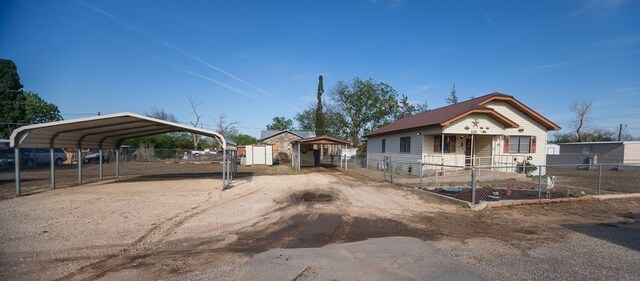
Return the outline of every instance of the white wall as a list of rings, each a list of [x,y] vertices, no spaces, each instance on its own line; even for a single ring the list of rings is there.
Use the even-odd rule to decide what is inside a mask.
[[[493,101],[485,105],[486,106],[493,109],[519,125],[519,128],[507,128],[503,131],[505,135],[516,136],[536,136],[536,144],[537,142],[536,153],[521,154],[524,155],[529,155],[534,158],[529,162],[536,165],[542,165],[546,164],[546,159],[547,129],[536,121],[535,121],[519,110],[516,109],[504,101]],[[497,154],[503,154],[502,148],[503,146],[503,140],[500,139]],[[523,129],[523,131],[519,133],[519,129]]]
[[[367,144],[367,157],[371,160],[381,160],[386,156],[391,156],[393,161],[417,161],[422,159],[422,141],[423,135],[416,135],[422,131],[413,131],[404,133],[392,134],[379,137],[369,137]],[[411,137],[410,153],[400,152],[400,137]],[[386,139],[386,149],[385,153],[382,153],[382,139]]]

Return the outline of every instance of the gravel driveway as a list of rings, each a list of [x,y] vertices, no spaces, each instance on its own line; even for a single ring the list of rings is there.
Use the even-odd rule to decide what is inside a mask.
[[[166,279],[227,280],[314,280],[339,279],[346,280],[433,279],[437,280],[588,279],[635,280],[640,274],[640,250],[637,243],[639,235],[640,200],[636,200],[521,206],[475,212],[417,191],[351,177],[334,170],[306,170],[302,174],[242,177],[234,181],[233,188],[221,192],[219,180],[207,178],[145,178],[84,185],[0,201],[0,279],[25,280],[77,280],[81,279],[132,280]]]

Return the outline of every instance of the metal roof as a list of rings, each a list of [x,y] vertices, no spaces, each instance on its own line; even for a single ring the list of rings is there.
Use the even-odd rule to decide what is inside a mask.
[[[275,136],[286,132],[293,134],[301,138],[307,138],[314,137],[316,136],[314,131],[302,130],[290,130],[286,129],[288,130],[262,130],[261,133],[261,140],[264,140]]]
[[[343,144],[350,145],[351,143],[347,141],[333,137],[322,135],[323,136],[319,136],[310,138],[296,140],[292,141],[292,143],[313,144]]]
[[[45,148],[102,148],[106,149],[119,147],[126,139],[160,134],[172,132],[187,132],[215,138],[228,150],[236,150],[237,144],[233,141],[216,132],[153,118],[132,113],[125,112],[121,113],[81,118],[24,126],[13,131],[10,138],[10,146],[14,147]]]
[[[518,124],[510,120],[491,108],[484,106],[488,103],[495,100],[505,101],[550,130],[558,130],[561,128],[517,100],[512,96],[496,92],[476,98],[428,111],[418,114],[400,119],[394,122],[365,134],[365,137],[369,137],[386,134],[434,126],[447,126],[453,121],[472,113],[479,113],[491,115],[491,117],[509,127],[518,127]]]
[[[640,141],[601,141],[599,142],[582,142],[562,143],[558,143],[558,145],[589,145],[608,144],[640,144]]]

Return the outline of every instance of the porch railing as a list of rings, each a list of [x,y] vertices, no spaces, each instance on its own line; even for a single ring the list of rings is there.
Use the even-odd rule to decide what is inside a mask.
[[[531,160],[531,155],[525,154],[501,154],[492,156],[474,157],[466,156],[463,158],[452,155],[450,156],[451,160],[447,159],[447,155],[435,154],[427,154],[423,156],[422,163],[427,163],[443,165],[464,166],[468,167],[475,166],[491,166],[497,169],[503,169],[508,170],[515,166],[520,165],[526,161]],[[460,161],[464,161],[461,164]]]

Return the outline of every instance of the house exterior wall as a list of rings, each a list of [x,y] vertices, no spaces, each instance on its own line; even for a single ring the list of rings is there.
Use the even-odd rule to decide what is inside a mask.
[[[273,145],[273,158],[281,162],[285,162],[286,163],[290,161],[293,152],[291,142],[302,138],[298,136],[287,132],[285,132],[272,137],[262,140],[261,143]]]
[[[626,164],[640,164],[640,142],[636,143],[625,143],[624,146],[624,154],[623,163]]]
[[[485,106],[493,109],[504,116],[518,124],[520,128],[508,128],[504,129],[504,135],[509,136],[536,136],[536,152],[534,153],[520,154],[533,157],[529,162],[535,165],[546,165],[546,159],[547,129],[543,126],[529,117],[519,110],[514,108],[506,102],[502,101],[492,101],[485,105]],[[504,140],[500,139],[496,145],[497,151],[496,155],[506,154],[503,151]],[[518,131],[522,128],[522,132]]]
[[[422,153],[423,143],[422,141],[423,135],[417,135],[423,131],[418,130],[415,131],[407,132],[376,137],[370,137],[367,142],[367,155],[369,163],[380,162],[384,159],[385,156],[391,156],[394,161],[401,161],[414,162],[422,159]],[[411,137],[410,152],[400,152],[400,137]],[[382,151],[382,139],[386,140],[386,148],[384,154]]]

